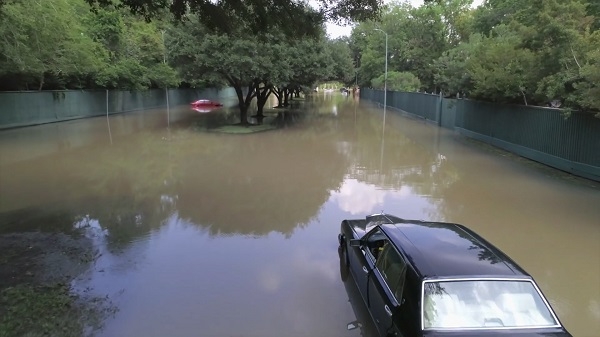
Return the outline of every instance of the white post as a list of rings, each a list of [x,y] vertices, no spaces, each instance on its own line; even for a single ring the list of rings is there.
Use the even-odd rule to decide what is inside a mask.
[[[169,101],[169,97],[168,88],[165,88],[166,94],[167,113],[168,125],[169,128],[170,126],[170,112]]]
[[[385,123],[386,114],[387,100],[387,82],[388,62],[388,34],[384,31],[385,37],[385,64],[384,85],[384,125]]]
[[[109,91],[110,90],[106,89],[106,116],[107,124],[109,135],[110,142],[111,146],[113,144],[109,118]]]
[[[383,32],[385,35],[385,63],[384,84],[384,125],[385,123],[386,116],[387,98],[387,87],[388,57],[388,35],[385,31],[376,28],[375,30]]]
[[[165,42],[164,38],[165,30],[162,30],[161,32],[163,48],[163,63],[166,63],[166,51]]]

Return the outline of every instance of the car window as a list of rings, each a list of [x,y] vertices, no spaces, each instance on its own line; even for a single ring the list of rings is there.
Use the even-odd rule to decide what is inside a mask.
[[[369,233],[365,239],[366,252],[367,250],[376,262],[379,257],[381,252],[382,252],[384,245],[388,242],[388,238],[383,233],[379,227],[377,227]]]
[[[398,302],[400,302],[402,298],[402,292],[404,284],[406,265],[405,261],[389,242],[385,242],[379,257],[376,263],[376,267],[380,272],[392,293]]]
[[[423,329],[439,329],[472,328],[481,329],[541,327],[559,326],[556,318],[538,290],[530,280],[488,280],[475,280],[437,281],[424,283],[423,302]]]

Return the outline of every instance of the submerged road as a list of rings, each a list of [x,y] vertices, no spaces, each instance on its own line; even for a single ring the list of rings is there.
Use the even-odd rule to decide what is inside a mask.
[[[600,329],[600,187],[595,183],[574,177],[465,138],[450,131],[388,111],[384,126],[382,110],[340,94],[316,95],[300,103],[302,111],[294,124],[274,131],[245,135],[230,135],[207,132],[210,127],[236,117],[225,111],[200,114],[186,107],[146,111],[24,128],[0,132],[0,229],[3,233],[36,230],[67,231],[75,227],[87,230],[102,254],[89,271],[73,282],[75,289],[90,288],[96,294],[109,296],[119,311],[107,320],[99,336],[347,336],[370,335],[373,331],[352,285],[341,281],[337,248],[337,235],[341,220],[384,211],[400,217],[455,222],[466,225],[494,243],[534,276],[565,326],[574,336],[593,337]],[[1,220],[23,211],[29,216],[16,226]],[[348,322],[364,321],[364,329],[346,330]]]

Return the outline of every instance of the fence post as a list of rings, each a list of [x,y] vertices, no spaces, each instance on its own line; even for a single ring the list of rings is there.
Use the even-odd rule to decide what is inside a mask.
[[[436,119],[437,117],[437,124],[438,126],[442,126],[442,118],[443,100],[443,91],[440,91],[439,99],[438,101],[437,114]]]
[[[166,96],[167,112],[167,116],[168,128],[170,125],[170,114],[169,99],[169,95],[168,88],[165,88]]]
[[[109,113],[109,91],[110,90],[106,89],[106,117],[108,130],[110,143],[112,145],[113,143],[111,130],[110,126]]]

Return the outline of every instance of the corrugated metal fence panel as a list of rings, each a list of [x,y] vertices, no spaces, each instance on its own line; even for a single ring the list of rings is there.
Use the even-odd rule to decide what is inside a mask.
[[[456,120],[457,100],[455,99],[443,99],[441,103],[442,103],[441,110],[441,126],[447,128],[454,129]]]
[[[439,97],[435,95],[419,93],[413,93],[388,91],[387,98],[387,105],[394,108],[419,116],[426,119],[436,121],[439,101]],[[360,91],[361,98],[371,100],[383,104],[383,91],[365,88]]]
[[[572,161],[600,167],[600,119],[596,118],[590,113],[577,112],[566,118],[560,110],[536,107],[509,105],[503,105],[481,102],[462,100],[461,112],[463,117],[462,124],[457,126],[488,137],[528,148],[542,153]]]
[[[12,92],[0,93],[0,125],[19,125],[32,120],[38,121],[41,123],[65,119],[73,118],[77,116],[92,116],[105,110],[105,93],[97,91],[81,92],[83,91],[54,91],[52,92]],[[89,106],[82,111],[81,106]]]
[[[154,89],[140,92],[119,90],[95,90],[81,91],[77,90],[57,91],[0,92],[0,129],[21,126],[33,125],[86,117],[105,115],[107,111],[107,94],[109,114],[163,107],[167,104],[167,91],[163,89]],[[169,89],[169,102],[170,106],[182,105],[201,98],[220,100],[235,98],[235,92],[232,87],[223,89]]]

